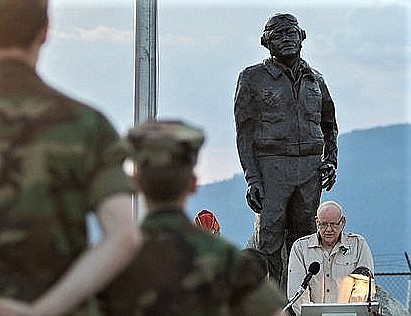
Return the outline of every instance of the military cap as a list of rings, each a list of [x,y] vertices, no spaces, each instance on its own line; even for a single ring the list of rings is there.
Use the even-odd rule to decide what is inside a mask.
[[[299,28],[297,18],[294,16],[290,14],[277,13],[269,19],[265,25],[264,30],[265,31],[271,31],[280,28],[284,26],[293,26]]]
[[[275,31],[285,26],[290,26],[295,28],[299,31],[301,35],[301,39],[304,40],[306,37],[305,31],[300,28],[298,24],[298,21],[296,17],[290,14],[286,13],[278,13],[273,16],[269,18],[265,25],[262,37],[261,38],[261,44],[266,47],[268,48],[267,42],[272,31]]]
[[[158,167],[170,165],[195,165],[197,159],[197,155],[200,148],[204,141],[204,134],[202,130],[180,121],[150,121],[130,130],[128,134],[127,139],[131,147],[131,157],[139,166],[149,166]]]

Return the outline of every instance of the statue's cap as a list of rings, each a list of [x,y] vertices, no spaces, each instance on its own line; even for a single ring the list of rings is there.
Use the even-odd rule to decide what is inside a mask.
[[[131,157],[138,165],[145,166],[161,167],[171,165],[195,165],[197,158],[198,152],[204,141],[204,134],[202,130],[196,127],[192,126],[180,121],[165,121],[150,121],[132,129],[128,132],[127,140],[131,148]]]
[[[265,25],[264,31],[271,31],[286,26],[292,26],[298,28],[299,28],[298,22],[296,17],[292,15],[287,13],[286,14],[280,13],[278,13],[273,16],[269,18],[269,19]]]

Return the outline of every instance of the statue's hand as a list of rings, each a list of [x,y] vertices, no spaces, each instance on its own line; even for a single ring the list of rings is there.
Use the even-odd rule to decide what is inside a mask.
[[[248,187],[246,197],[247,202],[249,206],[255,213],[260,214],[262,207],[262,199],[264,190],[262,186],[257,182],[256,183],[250,184]]]
[[[322,184],[322,188],[328,190],[326,191],[330,191],[336,181],[336,170],[333,164],[325,162],[324,162],[322,166],[320,167]]]

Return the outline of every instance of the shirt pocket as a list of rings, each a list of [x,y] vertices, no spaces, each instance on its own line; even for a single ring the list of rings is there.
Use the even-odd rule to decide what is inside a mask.
[[[323,134],[320,123],[321,121],[321,113],[317,112],[319,113],[306,113],[305,117],[308,123],[309,131],[312,138],[317,139],[323,139]]]
[[[287,125],[284,113],[274,111],[269,113],[266,112],[261,114],[261,122],[259,123],[260,129],[259,127],[257,138],[263,140],[280,140],[284,139],[288,136],[289,132],[289,128]]]
[[[338,256],[335,261],[335,264],[336,272],[338,275],[343,277],[349,274],[356,268],[358,263],[358,259],[353,256]]]
[[[318,83],[316,82],[307,81],[304,86],[306,88],[302,90],[301,89],[300,93],[304,93],[303,98],[307,112],[312,113],[317,113],[321,112],[322,97],[322,93]]]
[[[257,96],[257,101],[260,105],[262,111],[271,111],[275,110],[278,111],[283,109],[286,100],[290,99],[290,96],[286,97],[284,90],[279,88],[265,88],[267,89],[262,89],[258,91]]]

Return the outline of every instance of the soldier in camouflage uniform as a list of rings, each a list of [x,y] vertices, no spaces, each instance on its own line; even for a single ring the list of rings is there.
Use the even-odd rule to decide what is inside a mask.
[[[47,13],[47,0],[0,0],[0,315],[64,315],[105,285],[131,260],[139,244],[139,236],[132,219],[131,186],[122,169],[123,157],[113,152],[118,136],[112,126],[101,114],[87,106],[71,99],[46,85],[37,74],[35,69],[40,49],[46,38],[48,22]],[[87,249],[85,212],[93,209],[100,221],[104,235],[100,244],[92,249]],[[73,315],[81,315],[83,306],[79,308]]]
[[[103,301],[107,303],[106,310],[110,315],[185,315],[281,315],[278,311],[285,302],[282,297],[273,285],[258,278],[259,265],[251,256],[240,252],[232,245],[202,229],[193,225],[185,213],[187,197],[196,190],[196,180],[193,170],[199,149],[204,139],[202,131],[179,122],[166,121],[147,123],[131,131],[127,140],[132,147],[134,159],[137,165],[136,176],[136,184],[147,207],[147,214],[141,225],[144,238],[143,247],[127,270],[111,286],[104,295]]]

